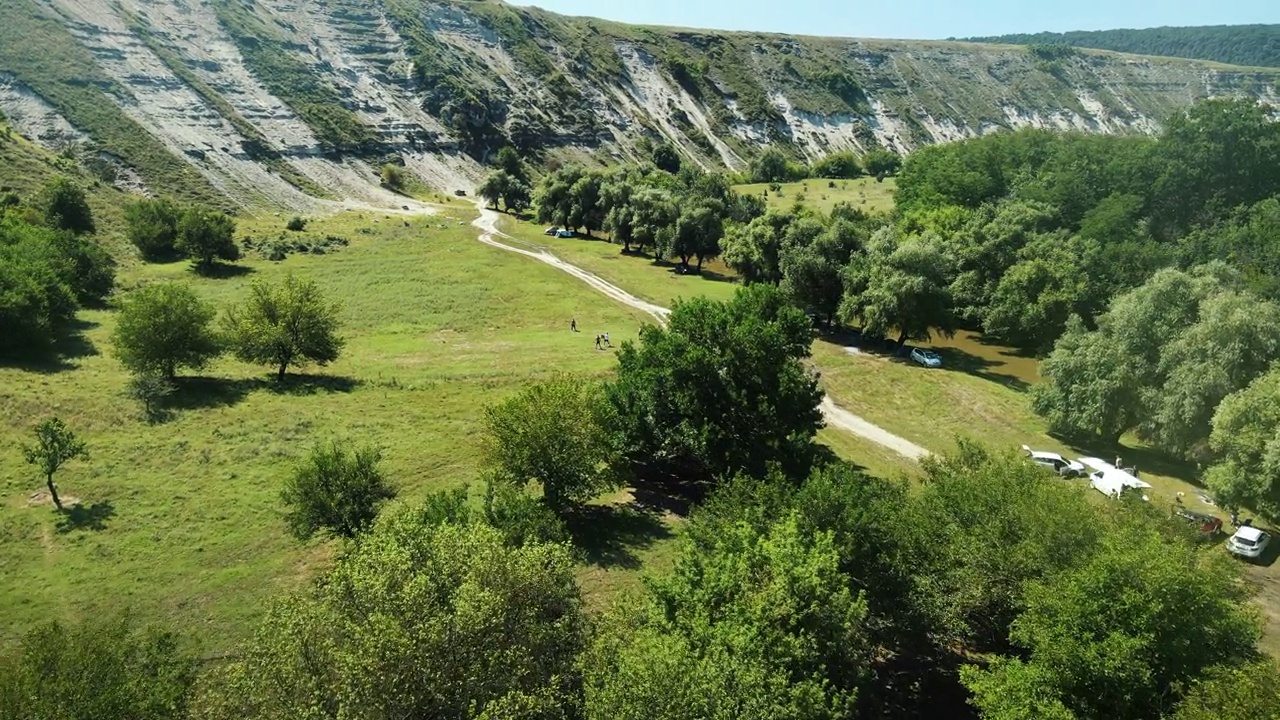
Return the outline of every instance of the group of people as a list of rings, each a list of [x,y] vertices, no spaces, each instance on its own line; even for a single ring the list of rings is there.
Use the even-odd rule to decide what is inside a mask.
[[[612,347],[609,333],[605,333],[597,334],[595,338],[595,346],[597,350],[608,349]],[[572,318],[570,324],[571,332],[579,332],[576,321],[576,318]]]

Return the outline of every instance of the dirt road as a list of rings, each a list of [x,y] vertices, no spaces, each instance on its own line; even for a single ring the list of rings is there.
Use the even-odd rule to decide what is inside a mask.
[[[670,310],[642,300],[595,275],[565,261],[541,248],[518,240],[497,229],[499,214],[479,204],[480,216],[472,223],[481,233],[478,240],[488,245],[532,258],[557,268],[577,278],[603,294],[623,304],[651,315],[660,323],[664,323]],[[912,460],[918,460],[930,454],[926,449],[891,433],[836,405],[829,396],[824,396],[821,407],[827,425],[846,431],[887,448]]]

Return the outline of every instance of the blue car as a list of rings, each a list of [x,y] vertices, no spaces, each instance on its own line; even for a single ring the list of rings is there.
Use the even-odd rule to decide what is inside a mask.
[[[924,350],[917,348],[911,351],[910,356],[912,360],[921,365],[928,368],[939,368],[942,364],[942,359],[937,353],[930,350]]]

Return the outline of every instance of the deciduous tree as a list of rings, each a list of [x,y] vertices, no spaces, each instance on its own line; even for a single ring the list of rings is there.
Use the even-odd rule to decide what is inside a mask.
[[[396,495],[379,468],[381,453],[375,448],[366,446],[350,450],[336,442],[316,446],[307,458],[285,482],[282,499],[286,507],[286,521],[296,537],[305,541],[323,530],[333,537],[354,538],[374,523],[380,505]]]
[[[603,432],[597,420],[600,398],[598,385],[586,379],[567,375],[560,375],[547,380],[532,383],[515,396],[485,410],[485,457],[502,481],[521,487],[532,481],[542,488],[544,501],[553,511],[562,512],[572,505],[584,502],[610,487],[612,483],[605,469],[607,449]]]
[[[326,303],[316,282],[289,275],[277,286],[261,281],[253,283],[249,299],[242,305],[230,307],[224,317],[224,327],[229,344],[237,357],[244,362],[270,365],[277,370],[277,380],[283,381],[289,367],[314,362],[323,366],[337,359],[345,342],[337,333],[339,322],[337,304]]]
[[[801,362],[809,356],[813,330],[807,318],[774,286],[758,285],[740,289],[730,302],[716,302],[703,298],[676,304],[667,327],[645,326],[637,344],[625,343],[619,352],[618,378],[605,386],[609,428],[625,470],[647,472],[653,477],[665,473],[686,481],[726,478],[740,471],[761,476],[772,461],[794,468],[809,456],[812,439],[821,425],[820,393],[815,376]]]
[[[220,341],[212,326],[216,312],[213,307],[199,298],[188,286],[174,283],[156,283],[132,292],[123,300],[113,338],[116,353],[124,366],[136,374],[158,373],[168,380],[173,381],[178,368],[201,369],[223,351]]]
[[[218,260],[233,261],[239,259],[240,254],[233,238],[235,227],[234,221],[225,214],[204,209],[192,207],[185,210],[178,224],[176,248],[192,260],[197,272],[206,273],[212,270]]]
[[[61,510],[62,506],[54,481],[54,474],[67,462],[74,459],[88,460],[87,446],[60,419],[53,417],[42,422],[35,428],[36,442],[25,447],[23,451],[27,463],[37,467],[46,480],[46,484],[56,508]]]

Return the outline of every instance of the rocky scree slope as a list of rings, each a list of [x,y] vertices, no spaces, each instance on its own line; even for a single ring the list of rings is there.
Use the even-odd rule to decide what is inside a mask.
[[[690,161],[707,168],[741,168],[767,145],[781,146],[802,161],[837,151],[885,148],[905,153],[922,145],[1028,126],[1112,133],[1152,133],[1171,115],[1203,97],[1247,96],[1274,103],[1279,72],[1088,51],[958,43],[831,39],[638,27],[474,0],[0,0],[0,109],[26,136],[51,144],[77,143],[115,178],[145,191],[242,206],[269,205],[303,209],[337,203],[397,207],[407,200],[379,186],[378,168],[395,162],[438,190],[469,189],[484,172],[483,163],[503,144],[564,159],[622,163],[646,158],[653,142],[670,141]]]

